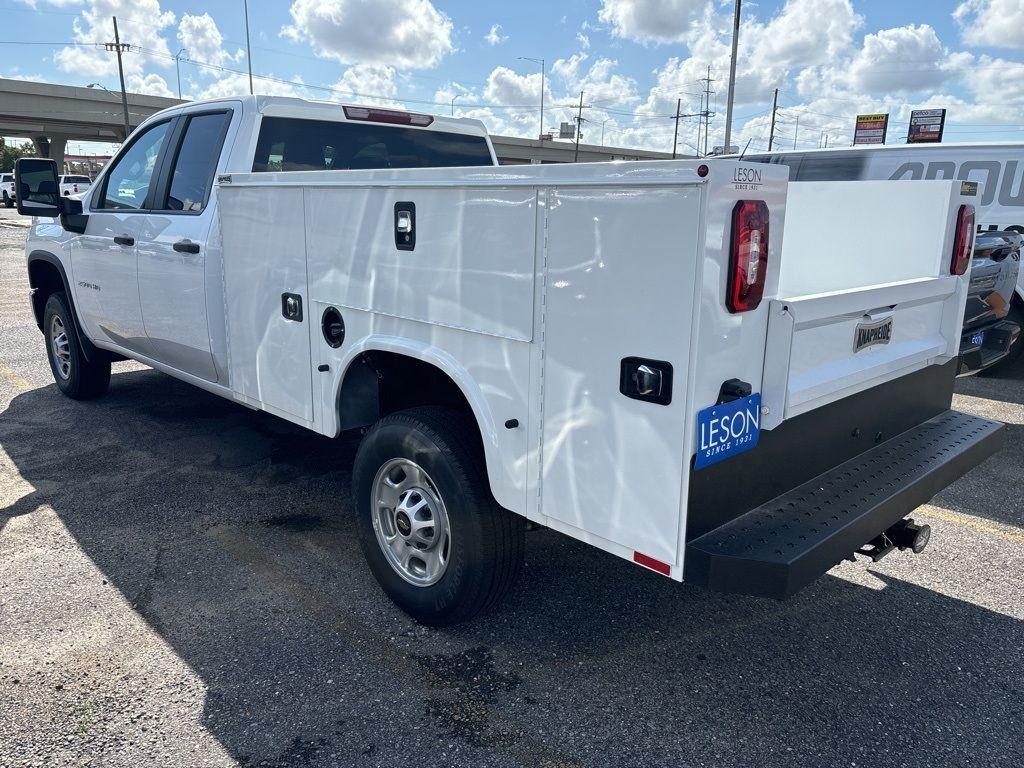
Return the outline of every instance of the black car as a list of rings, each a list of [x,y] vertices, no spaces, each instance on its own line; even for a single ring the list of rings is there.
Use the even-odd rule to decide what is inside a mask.
[[[1024,237],[1014,232],[996,231],[983,231],[977,235],[970,273],[970,286],[965,311],[961,349],[960,374],[967,374],[993,370],[1011,363],[1021,352],[1024,342],[1024,314],[1014,300],[1014,291],[1017,281],[1021,252],[1024,247]]]

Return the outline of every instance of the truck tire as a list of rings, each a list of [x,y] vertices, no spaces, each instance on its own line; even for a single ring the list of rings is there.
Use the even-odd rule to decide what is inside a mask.
[[[75,322],[65,292],[55,292],[49,296],[45,306],[43,328],[48,360],[56,383],[61,392],[72,399],[91,399],[104,394],[108,389],[111,371],[110,359],[104,354],[94,355],[94,359],[88,360],[83,353]]]
[[[15,204],[15,200],[6,196],[4,198],[4,203],[5,207],[9,208],[13,208]]]
[[[352,473],[360,543],[370,568],[383,590],[395,604],[422,624],[442,626],[466,621],[499,601],[515,583],[523,560],[525,521],[499,506],[490,492],[482,452],[474,426],[460,411],[439,407],[421,407],[398,412],[381,419],[367,433],[358,449]]]
[[[1022,330],[1016,341],[1011,347],[1008,354],[1002,360],[986,369],[979,372],[978,375],[984,377],[998,377],[1014,364],[1024,350],[1024,311],[1015,296],[1011,307],[1007,315],[1006,319],[1017,324]]]

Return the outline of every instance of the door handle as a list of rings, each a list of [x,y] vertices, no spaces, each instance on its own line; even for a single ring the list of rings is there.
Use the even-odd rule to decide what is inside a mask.
[[[185,239],[174,243],[173,248],[176,252],[192,254],[198,254],[200,251],[200,244],[191,241],[187,239]]]
[[[136,243],[133,237],[125,235],[120,235],[118,236],[114,236],[113,240],[115,244],[126,246],[132,246]]]

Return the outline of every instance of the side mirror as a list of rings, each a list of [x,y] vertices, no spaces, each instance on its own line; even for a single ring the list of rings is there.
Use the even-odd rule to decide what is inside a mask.
[[[18,214],[24,215],[56,218],[62,213],[57,162],[53,160],[41,158],[20,158],[15,163],[15,190]]]
[[[85,232],[88,216],[84,215],[82,201],[61,196],[59,186],[58,166],[55,160],[41,158],[20,158],[15,163],[15,194],[18,213],[22,215],[55,218],[60,218],[60,223],[65,230],[81,234]]]

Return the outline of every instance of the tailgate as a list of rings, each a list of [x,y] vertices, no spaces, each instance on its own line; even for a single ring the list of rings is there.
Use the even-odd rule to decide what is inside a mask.
[[[931,364],[948,361],[958,353],[963,300],[962,280],[952,276],[923,279],[853,290],[771,302],[763,383],[763,405],[769,407],[761,426],[770,429],[789,418],[907,374]]]
[[[962,199],[960,185],[945,181],[916,182],[822,182],[790,184],[779,291],[770,303],[764,374],[762,384],[763,428],[772,429],[784,420],[914,372],[928,365],[944,363],[958,355],[968,278],[949,274],[958,207],[974,199]]]

